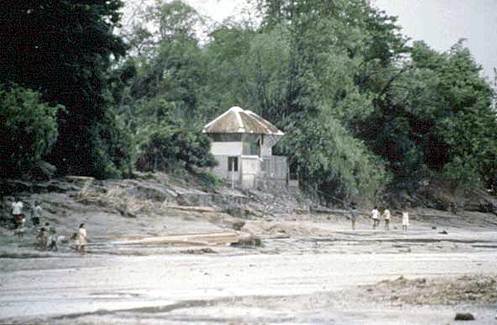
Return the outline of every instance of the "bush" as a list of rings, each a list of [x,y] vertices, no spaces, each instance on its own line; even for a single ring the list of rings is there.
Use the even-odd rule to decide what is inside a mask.
[[[0,170],[2,170],[0,177],[4,178],[29,176],[33,170],[42,164],[42,160],[47,153],[49,153],[58,136],[56,115],[58,111],[62,106],[50,106],[40,100],[41,96],[38,92],[24,88],[15,86],[13,87],[0,89]]]
[[[171,171],[177,168],[184,168],[191,171],[195,167],[208,167],[215,166],[216,162],[210,151],[210,141],[207,136],[197,131],[193,131],[163,123],[155,131],[151,133],[147,140],[140,147],[138,157],[136,164],[137,169],[141,171]]]
[[[199,181],[206,189],[211,190],[219,188],[222,184],[223,183],[222,179],[213,174],[209,172],[202,172],[197,175]]]

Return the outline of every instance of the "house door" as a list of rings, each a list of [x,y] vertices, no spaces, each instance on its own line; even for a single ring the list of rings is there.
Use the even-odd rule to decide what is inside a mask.
[[[233,189],[235,185],[235,184],[239,178],[239,161],[238,157],[234,156],[232,157],[228,157],[228,172],[232,185]]]

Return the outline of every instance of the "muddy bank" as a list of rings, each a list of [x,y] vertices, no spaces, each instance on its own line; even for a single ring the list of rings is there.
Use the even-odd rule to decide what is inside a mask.
[[[363,294],[369,298],[378,301],[388,301],[394,304],[435,305],[453,305],[464,304],[487,305],[497,305],[497,274],[492,275],[478,274],[472,274],[454,278],[427,279],[425,278],[407,279],[402,276],[393,280],[385,280],[373,285],[363,287]]]
[[[497,224],[495,214],[465,211],[456,213],[424,208],[410,209],[411,225],[406,233],[400,230],[400,217],[394,214],[389,232],[382,227],[373,230],[367,209],[360,211],[356,230],[352,232],[347,210],[319,208],[319,213],[310,213],[309,204],[290,193],[275,194],[234,191],[230,189],[208,190],[162,175],[154,175],[143,179],[100,182],[83,178],[75,178],[58,185],[42,186],[35,191],[25,184],[20,196],[27,203],[39,200],[43,207],[42,221],[55,225],[59,234],[70,235],[81,222],[85,222],[90,240],[87,255],[81,256],[62,244],[58,252],[38,251],[33,247],[36,230],[28,225],[25,237],[19,241],[8,227],[0,227],[0,323],[101,324],[227,324],[296,324],[444,324],[453,321],[455,313],[462,310],[474,313],[479,324],[493,324],[495,315],[494,286],[497,261]],[[251,238],[247,245],[231,246],[233,238],[241,234],[249,234],[261,239],[258,246]],[[4,197],[2,211],[6,216],[10,197]]]

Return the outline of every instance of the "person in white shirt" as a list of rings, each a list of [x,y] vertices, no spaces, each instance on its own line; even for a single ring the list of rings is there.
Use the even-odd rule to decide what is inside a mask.
[[[83,222],[82,224],[80,224],[78,232],[78,249],[81,254],[84,254],[86,250],[87,240],[87,233],[85,228],[83,227],[85,226]]]
[[[407,229],[409,225],[409,216],[408,212],[404,209],[402,212],[402,227],[403,231],[407,231]]]
[[[387,208],[388,209],[384,209],[383,213],[383,217],[385,224],[385,230],[389,231],[389,226],[391,218],[391,213],[389,209]]]
[[[371,214],[373,221],[373,229],[377,229],[375,228],[379,225],[380,219],[380,213],[376,206],[375,206],[373,210],[372,209]]]
[[[42,207],[41,207],[39,202],[37,201],[35,201],[34,206],[32,212],[32,222],[35,227],[39,226],[40,224],[40,219],[42,215]]]
[[[23,226],[24,220],[23,210],[24,206],[23,202],[19,200],[16,198],[14,198],[14,202],[12,204],[12,214],[15,222],[16,228],[20,228]]]

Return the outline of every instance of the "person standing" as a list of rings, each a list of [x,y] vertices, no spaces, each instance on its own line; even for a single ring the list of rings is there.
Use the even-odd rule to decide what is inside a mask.
[[[42,226],[39,231],[38,235],[37,236],[39,249],[41,250],[45,250],[47,249],[48,241],[48,229],[43,226]]]
[[[23,210],[24,206],[23,202],[18,199],[16,196],[13,203],[12,204],[12,214],[15,224],[16,228],[21,228],[24,219]]]
[[[385,230],[389,231],[389,226],[391,218],[391,213],[389,209],[387,207],[383,212],[383,217],[385,224]]]
[[[352,230],[355,230],[356,222],[358,215],[355,203],[351,203],[350,212],[350,218],[351,222]]]
[[[39,202],[37,201],[35,201],[34,206],[32,212],[32,222],[34,227],[38,227],[40,224],[40,220],[42,213],[42,207],[41,207]]]
[[[402,214],[402,227],[403,231],[407,231],[407,229],[409,225],[409,215],[406,209],[403,209]]]
[[[371,214],[373,221],[373,229],[377,229],[375,228],[379,225],[380,219],[379,221],[380,216],[380,213],[376,206],[375,206],[373,210],[372,209]]]
[[[54,226],[50,226],[50,225],[47,221],[46,225],[48,232],[48,241],[47,246],[48,250],[58,251],[57,244],[57,235],[56,230]]]
[[[84,223],[83,223],[81,224],[80,224],[78,232],[78,249],[81,254],[85,254],[87,242],[87,234]]]

